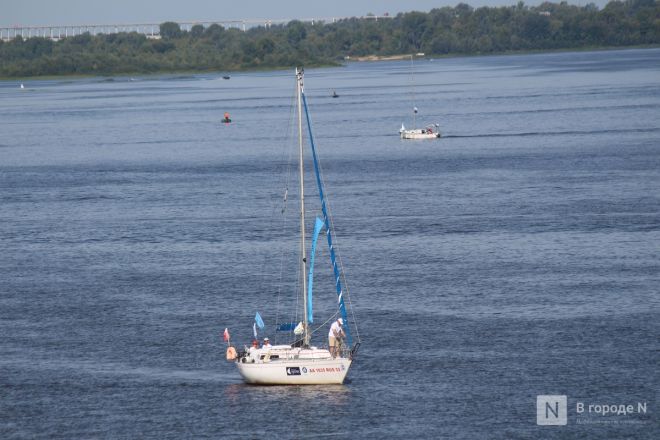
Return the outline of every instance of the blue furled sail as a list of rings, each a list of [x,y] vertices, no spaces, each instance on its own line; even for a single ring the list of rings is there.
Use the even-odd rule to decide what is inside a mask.
[[[338,297],[338,304],[341,316],[344,322],[343,328],[346,334],[348,345],[352,347],[353,345],[351,333],[349,327],[349,323],[344,300],[339,267],[337,263],[332,241],[332,237],[330,225],[323,188],[314,141],[306,97],[303,89],[301,92],[305,113],[309,136],[312,153],[314,167],[317,185],[321,202],[322,214],[323,214],[330,256],[336,283],[336,289]]]
[[[296,327],[296,323],[295,322],[292,322],[288,323],[283,323],[278,325],[276,329],[276,331],[281,332],[293,331]]]
[[[324,226],[324,222],[317,217],[316,220],[314,229],[311,249],[310,256],[310,264],[308,282],[308,289],[307,310],[308,322],[313,324],[313,309],[312,302],[313,296],[312,292],[313,280],[313,275],[315,255],[317,241],[319,234]]]

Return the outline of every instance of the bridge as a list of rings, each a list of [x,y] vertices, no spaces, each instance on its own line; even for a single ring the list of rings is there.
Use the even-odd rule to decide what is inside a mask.
[[[61,39],[87,33],[91,35],[108,34],[124,32],[135,32],[143,34],[150,38],[156,39],[160,38],[160,23],[135,23],[131,24],[94,24],[26,26],[21,25],[5,26],[0,26],[0,40],[9,41],[19,36],[24,39],[35,37],[41,37],[57,41]],[[264,27],[268,28],[274,25],[284,25],[294,19],[246,19],[244,20],[214,20],[177,22],[182,30],[189,31],[194,25],[201,25],[205,28],[217,23],[225,28],[236,28],[245,31],[254,27]],[[313,24],[321,22],[332,23],[351,18],[376,21],[391,18],[389,15],[377,16],[373,14],[359,17],[339,17],[295,19],[304,22]]]

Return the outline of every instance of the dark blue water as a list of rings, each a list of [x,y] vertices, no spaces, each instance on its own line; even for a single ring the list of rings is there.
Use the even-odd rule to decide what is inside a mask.
[[[345,385],[324,387],[252,387],[243,385],[234,366],[225,362],[220,332],[228,326],[237,342],[248,341],[256,309],[271,326],[280,310],[271,277],[280,273],[275,251],[287,233],[271,223],[281,204],[283,163],[294,82],[292,72],[236,74],[228,82],[215,75],[33,81],[0,83],[0,438],[43,438],[659,438],[660,244],[660,49],[418,61],[415,66],[415,98],[422,122],[440,122],[444,138],[435,142],[402,142],[396,133],[402,122],[410,126],[411,86],[408,62],[386,62],[307,71],[306,85],[341,252],[363,344]],[[537,426],[536,395],[567,395],[568,425]],[[647,405],[647,412],[622,415],[576,414],[576,404]],[[232,112],[232,126],[218,123],[225,111]],[[316,292],[321,309],[324,293]]]

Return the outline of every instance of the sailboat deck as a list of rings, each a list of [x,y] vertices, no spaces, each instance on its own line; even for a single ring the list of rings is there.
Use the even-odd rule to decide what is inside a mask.
[[[278,345],[268,348],[251,349],[246,352],[245,356],[239,359],[239,362],[246,363],[262,363],[275,362],[287,360],[325,360],[333,358],[328,350],[315,347],[305,348],[293,348],[289,345]]]

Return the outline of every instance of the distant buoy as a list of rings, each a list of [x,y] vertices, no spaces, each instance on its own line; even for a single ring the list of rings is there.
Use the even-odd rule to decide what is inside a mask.
[[[24,87],[25,89],[24,84],[21,83],[20,86],[21,89],[24,89]]]

